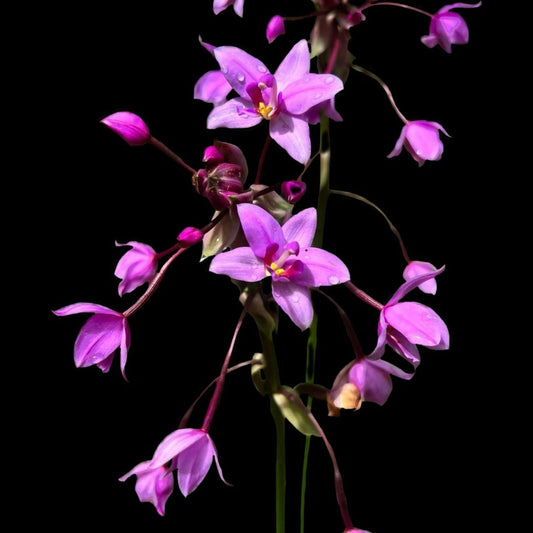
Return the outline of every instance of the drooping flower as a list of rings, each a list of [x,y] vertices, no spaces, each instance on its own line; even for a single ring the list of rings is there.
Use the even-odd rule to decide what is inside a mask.
[[[310,287],[328,286],[346,282],[350,277],[348,269],[340,259],[331,253],[311,245],[316,228],[316,208],[308,208],[292,216],[281,226],[272,215],[259,206],[252,204],[238,204],[237,209],[243,231],[249,245],[235,248],[213,257],[209,270],[215,273],[227,275],[234,279],[249,282],[260,281],[268,276],[272,278],[272,296],[281,308],[301,330],[308,329],[313,317],[313,310],[310,293]]]
[[[444,6],[437,11],[431,18],[429,30],[429,34],[421,37],[421,42],[431,49],[438,45],[448,53],[452,53],[452,44],[467,44],[469,40],[469,29],[463,17],[456,13],[451,11],[452,9],[463,8],[476,8],[481,6],[482,2],[475,4],[459,3],[461,2]]]
[[[304,165],[310,159],[311,151],[311,142],[309,128],[309,120],[305,115],[311,108],[334,97],[343,87],[343,83],[338,77],[331,74],[320,74],[310,73],[310,56],[307,42],[301,39],[290,51],[272,75],[262,62],[241,49],[231,46],[216,47],[213,52],[225,78],[239,96],[214,107],[208,115],[207,124],[208,129],[225,128],[247,128],[257,125],[263,120],[268,120],[270,136],[296,160]]]
[[[449,331],[444,321],[434,310],[423,304],[409,301],[405,302],[399,301],[416,287],[442,273],[445,267],[439,269],[412,278],[402,284],[380,311],[378,326],[378,338],[376,346],[373,351],[368,357],[375,360],[381,358],[387,345],[412,364],[416,368],[420,362],[420,355],[417,344],[435,350],[445,350],[449,348]]]
[[[392,375],[404,379],[410,379],[415,374],[406,372],[392,364],[381,359],[373,360],[363,357],[358,357],[343,368],[336,377],[328,397],[329,416],[337,416],[340,409],[359,409],[363,401],[367,401],[383,405],[387,400],[392,390]]]
[[[410,261],[403,271],[403,276],[406,281],[419,275],[436,271],[437,269],[433,264],[423,261]],[[436,278],[432,278],[418,285],[418,287],[421,291],[430,294],[436,294],[437,288]]]
[[[120,366],[122,374],[126,380],[125,367],[127,359],[127,354],[130,344],[130,330],[126,317],[122,314],[99,304],[80,302],[57,309],[53,313],[58,316],[64,316],[81,313],[94,313],[82,327],[76,339],[74,347],[74,359],[76,367],[86,367],[95,365],[105,373],[109,371],[116,351],[120,349]]]
[[[402,128],[401,133],[392,152],[386,157],[390,158],[399,155],[403,146],[421,167],[426,160],[438,161],[441,157],[443,152],[443,144],[439,136],[439,131],[443,133],[449,137],[449,135],[439,123],[422,120],[410,121]]]
[[[123,482],[133,475],[137,475],[136,490],[140,500],[153,503],[159,514],[163,515],[165,503],[173,489],[173,472],[177,470],[177,479],[179,488],[183,495],[187,496],[196,489],[206,476],[214,459],[221,479],[226,483],[219,462],[216,448],[209,434],[202,429],[182,428],[171,433],[159,444],[151,460],[142,462],[118,479]]]
[[[243,17],[244,0],[213,0],[213,11],[217,16],[221,12],[227,8],[232,5],[236,14],[241,17]]]
[[[115,242],[116,246],[131,246],[132,248],[122,256],[118,262],[114,273],[116,277],[121,279],[118,289],[119,296],[123,296],[126,293],[130,293],[138,287],[144,284],[152,281],[156,274],[157,266],[157,257],[156,253],[151,246],[135,241],[130,241],[123,244]]]
[[[107,126],[116,133],[130,145],[135,146],[143,145],[149,142],[151,138],[151,134],[144,120],[137,115],[133,113],[125,111],[121,111],[110,115],[102,119],[100,122]]]

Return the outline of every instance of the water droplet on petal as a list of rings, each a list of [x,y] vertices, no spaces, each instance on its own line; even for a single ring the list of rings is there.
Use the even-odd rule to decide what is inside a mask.
[[[239,73],[237,77],[238,81],[242,83],[243,81],[244,83],[245,78],[244,74],[240,73]]]
[[[331,284],[334,285],[338,284],[340,280],[339,279],[337,276],[331,275],[328,279]]]
[[[297,295],[292,295],[291,297],[291,301],[294,303],[298,303],[299,301],[299,296]]]
[[[318,99],[322,97],[322,93],[321,92],[317,92],[313,95],[314,99]]]
[[[265,73],[267,72],[267,68],[263,65],[262,64],[258,64],[257,66],[257,70],[260,72]]]
[[[333,76],[329,76],[325,79],[325,83],[327,84],[331,84],[334,80],[335,78]]]

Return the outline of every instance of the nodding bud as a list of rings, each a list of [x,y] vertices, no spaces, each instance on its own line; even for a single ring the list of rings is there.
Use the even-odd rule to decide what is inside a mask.
[[[202,240],[203,236],[202,231],[194,227],[187,227],[181,231],[178,236],[177,239],[182,246],[186,248],[193,245]]]
[[[284,19],[278,15],[274,15],[270,20],[267,25],[266,32],[266,36],[269,43],[271,43],[279,36],[285,33]]]
[[[145,122],[138,116],[130,112],[122,111],[124,112],[117,112],[106,117],[100,121],[124,139],[129,145],[134,146],[144,145],[149,142],[151,138],[151,134]]]
[[[216,146],[208,146],[204,151],[203,157],[202,161],[211,164],[219,164],[223,162],[224,158],[221,152],[217,148]]]
[[[301,181],[286,181],[281,184],[281,191],[283,196],[286,200],[292,204],[294,204],[302,198],[306,191],[306,184]]]

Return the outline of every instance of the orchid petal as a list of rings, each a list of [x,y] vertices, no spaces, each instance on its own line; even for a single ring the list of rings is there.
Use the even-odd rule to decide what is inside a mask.
[[[183,428],[175,431],[166,436],[158,446],[149,465],[152,468],[156,468],[165,464],[177,455],[187,448],[191,446],[204,437],[205,432],[199,429]]]
[[[445,265],[440,268],[435,270],[435,271],[420,275],[412,278],[403,283],[392,296],[387,303],[387,306],[395,304],[411,291],[423,283],[429,280],[434,278],[445,270]]]
[[[180,453],[177,458],[177,473],[178,485],[184,496],[188,496],[191,492],[195,490],[205,477],[212,463],[214,452],[213,446],[209,436],[204,433],[203,437],[187,448]]]
[[[257,84],[262,76],[270,72],[268,68],[258,59],[238,47],[229,46],[216,47],[213,53],[220,66],[222,72],[230,85],[241,97],[246,98],[248,94],[245,88],[250,84]]]
[[[297,241],[301,248],[306,248],[311,245],[316,231],[317,215],[316,209],[312,208],[307,208],[297,213],[287,220],[282,227],[283,234],[286,242]]]
[[[288,113],[299,115],[304,113],[314,106],[324,101],[331,100],[337,93],[343,89],[343,84],[339,77],[329,74],[318,74],[310,73],[295,80],[288,85],[283,92],[283,103]]]
[[[331,253],[319,248],[312,247],[302,250],[300,256],[304,263],[304,270],[300,276],[294,278],[294,282],[300,285],[315,287],[336,285],[340,283],[344,283],[350,279],[350,274],[347,267],[338,257]]]
[[[311,142],[309,132],[309,125],[306,120],[296,117],[284,114],[280,114],[270,119],[270,136],[283,148],[297,161],[304,164],[309,161],[311,153]]]
[[[253,108],[253,104],[249,99],[239,98],[234,98],[215,107],[210,111],[207,120],[207,129],[215,129],[220,127],[233,128],[247,128],[252,127],[260,123],[264,119],[258,114],[249,110]]]
[[[309,291],[309,289],[284,280],[272,282],[272,294],[274,299],[282,309],[302,331],[308,328],[311,324],[314,312]]]
[[[442,319],[430,308],[422,304],[415,302],[401,302],[391,306],[386,306],[383,311],[387,323],[405,336],[409,342],[435,349],[448,349],[449,345],[449,333],[446,325]]]
[[[253,204],[246,203],[236,205],[243,230],[251,249],[256,256],[261,259],[265,259],[267,248],[273,243],[277,244],[279,248],[283,247],[285,243],[284,235],[281,226],[273,216],[265,210]]]
[[[309,73],[310,65],[310,60],[309,47],[307,41],[303,39],[296,43],[279,65],[274,74],[279,92],[284,92],[285,88],[292,82],[295,81]]]
[[[193,96],[196,99],[204,101],[209,103],[218,104],[224,101],[232,88],[220,70],[214,71],[215,70],[207,72],[198,79],[194,87]]]
[[[257,258],[251,248],[247,247],[238,247],[219,254],[213,258],[209,267],[209,271],[218,274],[223,274],[237,280],[252,282],[258,281],[266,277],[266,273],[264,267],[263,262]]]
[[[57,316],[63,316],[80,313],[93,313],[106,314],[118,316],[122,316],[122,314],[115,311],[107,307],[98,304],[83,302],[72,304],[53,311]]]

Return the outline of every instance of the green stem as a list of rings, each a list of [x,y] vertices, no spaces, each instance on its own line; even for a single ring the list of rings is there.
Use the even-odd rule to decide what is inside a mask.
[[[271,412],[274,422],[276,434],[276,478],[275,482],[276,490],[276,495],[275,499],[276,507],[276,533],[285,533],[286,484],[286,460],[285,437],[285,419],[273,398],[271,393],[279,390],[280,386],[279,372],[272,335],[272,331],[265,331],[260,322],[256,320],[263,351],[263,360],[264,366],[263,370],[267,386],[267,390],[270,394],[270,406]]]
[[[312,246],[321,247],[324,239],[325,217],[327,204],[330,193],[330,161],[331,157],[330,146],[330,137],[329,118],[322,113],[320,124],[320,177],[319,190],[317,204],[317,228]],[[316,356],[318,321],[317,316],[315,312],[310,329],[307,345],[306,376],[306,383],[314,383]],[[307,435],[305,441],[301,489],[300,516],[300,533],[304,533],[305,527],[305,499],[307,475],[309,461],[310,445],[311,436]],[[312,398],[308,396],[307,407],[311,411]]]

